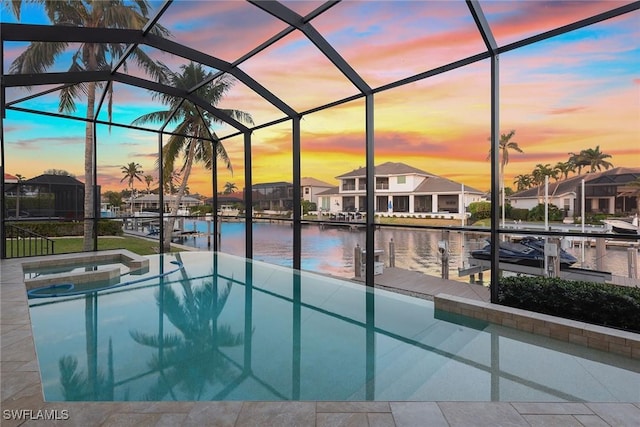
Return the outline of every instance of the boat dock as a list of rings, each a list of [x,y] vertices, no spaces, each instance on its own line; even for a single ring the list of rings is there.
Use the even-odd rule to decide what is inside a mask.
[[[421,298],[430,299],[437,294],[442,293],[486,302],[490,302],[490,291],[488,287],[478,284],[467,283],[459,281],[444,279],[420,272],[394,267],[386,267],[381,274],[374,276],[375,287]],[[364,282],[364,277],[355,277],[353,280],[360,283]]]

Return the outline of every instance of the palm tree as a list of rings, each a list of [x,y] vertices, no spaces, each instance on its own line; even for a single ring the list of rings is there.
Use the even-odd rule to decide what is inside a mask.
[[[132,123],[137,124],[152,122],[165,121],[170,118],[172,122],[178,122],[174,132],[163,147],[164,164],[160,165],[165,177],[174,170],[174,165],[181,156],[183,162],[180,172],[182,176],[182,181],[175,199],[171,207],[171,214],[165,232],[163,245],[166,250],[170,248],[171,234],[179,206],[186,190],[192,167],[195,162],[200,162],[208,169],[212,168],[213,159],[215,155],[226,163],[227,169],[232,170],[230,160],[223,146],[211,130],[212,123],[221,123],[220,119],[190,103],[166,94],[153,93],[154,98],[159,98],[162,103],[168,105],[169,109],[145,114],[135,119]],[[170,86],[178,88],[188,90],[206,80],[212,79],[214,74],[205,70],[202,65],[191,62],[187,65],[181,66],[181,72],[177,73],[166,70]],[[210,83],[199,88],[194,94],[213,106],[217,105],[234,83],[233,78],[227,74],[216,78]],[[220,109],[224,113],[237,120],[253,124],[250,114],[242,111],[230,109]],[[171,116],[172,112],[177,109],[176,115]],[[183,135],[192,135],[188,137]]]
[[[133,188],[134,178],[141,182],[142,182],[141,176],[144,172],[141,168],[140,164],[133,162],[131,162],[126,165],[121,167],[122,172],[124,175],[120,182],[123,182],[124,180],[128,180],[128,185],[130,189],[131,211],[133,211]]]
[[[567,179],[570,172],[574,172],[576,167],[573,162],[569,161],[565,162],[557,162],[557,163],[554,167],[558,174],[556,179],[557,179],[561,176],[563,176],[565,180]]]
[[[558,174],[557,170],[548,163],[546,164],[537,164],[531,175],[532,175],[534,183],[538,188],[538,196],[540,196],[542,187],[545,182],[545,177],[557,178]]]
[[[583,167],[587,166],[590,164],[584,159],[583,155],[584,149],[582,152],[578,153],[572,153],[574,152],[569,153],[569,158],[567,163],[570,163],[573,167],[573,171],[577,168],[578,172],[578,175],[580,175]]]
[[[144,176],[144,180],[146,184],[147,188],[147,194],[150,194],[150,186],[153,182],[154,181],[154,177],[152,175],[148,175],[148,174]]]
[[[54,25],[86,27],[142,29],[148,20],[149,12],[148,0],[127,1],[123,0],[95,1],[60,0],[56,1],[32,0],[29,2],[42,4],[45,12]],[[94,192],[93,170],[96,166],[93,161],[93,121],[95,117],[96,90],[103,83],[93,81],[80,83],[63,88],[60,93],[59,111],[67,113],[76,111],[76,102],[86,98],[87,105],[86,114],[84,170],[85,174],[84,214],[85,218],[83,251],[93,250],[93,242]],[[58,57],[67,57],[69,42],[32,42],[10,65],[10,73],[29,74],[42,73],[54,65]],[[118,61],[127,49],[127,45],[116,43],[81,43],[72,58],[69,71],[89,71],[110,70],[113,63]],[[153,77],[163,81],[162,69],[143,52],[137,45],[129,57]],[[10,9],[19,21],[20,16],[22,0],[12,0]],[[166,36],[170,34],[163,26],[155,25],[150,32],[159,36]],[[112,88],[109,88],[108,105],[112,102]],[[111,119],[111,108],[109,108],[109,119]]]
[[[517,191],[522,191],[527,189],[531,187],[532,183],[532,176],[528,174],[521,174],[516,176],[515,175],[513,183],[516,185]]]
[[[231,182],[227,182],[224,186],[223,194],[230,194],[234,192],[237,188],[236,184]]]
[[[501,188],[500,187],[502,212],[502,223],[504,226],[505,218],[505,202],[504,179],[504,170],[509,161],[509,151],[513,150],[523,154],[523,150],[519,147],[517,142],[511,140],[515,134],[516,130],[512,130],[507,133],[500,134],[499,144],[500,156],[500,164],[499,177]],[[490,159],[493,148],[491,146],[487,159]]]
[[[590,172],[592,173],[596,171],[596,168],[599,172],[603,168],[606,170],[613,167],[613,164],[605,159],[613,157],[611,155],[601,152],[599,146],[594,149],[587,149],[581,151],[580,155],[586,165],[590,166]]]

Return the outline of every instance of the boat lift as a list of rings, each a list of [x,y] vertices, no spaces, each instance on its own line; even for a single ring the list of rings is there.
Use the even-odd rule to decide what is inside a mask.
[[[558,276],[563,279],[587,281],[601,283],[611,281],[612,277],[612,272],[610,272],[571,267],[561,267]],[[476,283],[474,274],[478,274],[479,282],[482,283],[484,271],[490,270],[492,263],[488,260],[482,260],[474,258],[469,258],[467,262],[469,267],[458,269],[458,277],[470,276],[472,283]],[[509,271],[534,276],[547,276],[544,266],[537,267],[505,262],[499,262],[499,270]]]

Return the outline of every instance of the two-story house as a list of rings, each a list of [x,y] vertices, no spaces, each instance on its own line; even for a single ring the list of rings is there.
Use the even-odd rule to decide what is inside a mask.
[[[387,162],[375,167],[375,210],[378,215],[391,215],[400,214],[411,216],[442,214],[450,217],[454,216],[459,217],[472,202],[484,200],[484,192],[442,177],[434,175],[403,163]],[[340,182],[340,186],[328,190],[318,195],[318,208],[330,212],[364,211],[366,204],[366,168],[363,167],[336,177]]]

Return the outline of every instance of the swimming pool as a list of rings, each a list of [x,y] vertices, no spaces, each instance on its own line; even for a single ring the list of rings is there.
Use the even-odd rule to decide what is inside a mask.
[[[30,299],[30,315],[46,401],[232,400],[459,401],[543,401],[636,402],[640,400],[640,368],[634,360],[435,310],[432,302],[379,290],[370,290],[361,285],[224,254],[193,252],[149,256],[149,281],[138,281],[130,286],[70,297]]]

